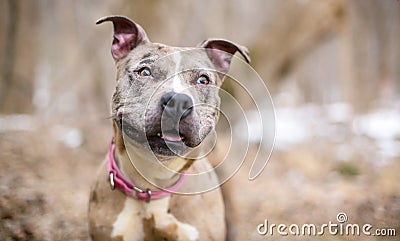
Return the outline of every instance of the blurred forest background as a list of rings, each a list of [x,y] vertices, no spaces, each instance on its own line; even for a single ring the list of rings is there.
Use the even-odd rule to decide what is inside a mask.
[[[115,1],[97,0],[73,1],[51,0],[0,0],[0,240],[88,240],[86,215],[89,187],[98,166],[105,156],[107,144],[112,134],[109,117],[109,104],[115,81],[115,71],[110,49],[112,34],[112,25],[96,26],[94,21],[106,15],[126,15],[143,26],[152,41],[178,46],[193,46],[210,37],[222,37],[249,47],[252,64],[268,87],[275,105],[277,134],[274,152],[264,172],[254,182],[247,179],[250,162],[246,162],[237,174],[223,186],[229,224],[228,240],[307,240],[319,238],[325,240],[398,240],[400,232],[400,3],[396,0],[255,0],[187,1],[135,0]],[[351,237],[326,235],[321,237],[263,237],[257,234],[257,225],[268,219],[270,223],[299,224],[310,223],[321,224],[336,220],[338,212],[345,212],[349,217],[349,223],[372,224],[376,228],[396,228],[397,237]],[[258,139],[253,137],[252,142],[256,147]],[[219,143],[224,144],[222,132]],[[235,95],[235,89],[228,86],[231,92]],[[219,156],[218,146],[214,155]]]

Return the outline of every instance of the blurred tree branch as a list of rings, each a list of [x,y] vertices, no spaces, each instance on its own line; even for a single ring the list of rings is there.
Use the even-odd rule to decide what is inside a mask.
[[[253,44],[254,51],[253,52],[253,59],[261,59],[262,61],[255,63],[257,69],[261,69],[262,74],[269,80],[276,82],[282,79],[286,75],[291,72],[298,62],[302,60],[304,56],[331,37],[337,34],[340,30],[346,17],[346,12],[342,1],[322,1],[320,2],[313,2],[307,5],[290,2],[283,2],[276,12],[272,24],[266,27]],[[262,57],[267,55],[268,58]]]

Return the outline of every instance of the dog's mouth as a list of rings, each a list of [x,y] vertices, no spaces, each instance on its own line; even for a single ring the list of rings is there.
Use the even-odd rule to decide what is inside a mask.
[[[154,143],[155,144],[166,144],[164,145],[172,144],[176,146],[182,145],[183,147],[186,146],[186,140],[187,140],[186,136],[182,133],[176,130],[169,130],[165,131],[160,131],[158,132],[154,135],[150,134],[146,134],[147,140],[150,145]]]
[[[160,132],[159,132],[155,135],[160,138],[166,142],[184,142],[186,138],[184,135],[176,130],[171,129],[171,130]]]
[[[170,130],[166,131],[161,131],[154,135],[148,135],[147,140],[152,151],[157,154],[166,156],[170,156],[183,155],[188,148],[187,144],[185,142],[187,138],[181,133],[176,130]]]
[[[130,139],[137,143],[146,147],[149,147],[154,154],[164,156],[171,156],[184,155],[189,148],[191,144],[189,140],[188,135],[182,130],[173,129],[165,130],[161,130],[161,128],[154,128],[157,130],[151,129],[152,130],[141,131],[135,128],[131,125],[121,119],[120,118],[117,122],[120,129]]]

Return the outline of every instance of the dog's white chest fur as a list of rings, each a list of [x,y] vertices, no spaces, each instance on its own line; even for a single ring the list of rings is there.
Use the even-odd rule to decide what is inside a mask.
[[[139,241],[145,239],[144,225],[143,220],[154,219],[154,228],[158,230],[171,230],[170,226],[176,226],[174,230],[177,240],[190,241],[198,240],[199,234],[197,230],[191,225],[179,222],[174,216],[168,213],[168,208],[170,197],[166,197],[159,200],[154,200],[149,203],[138,201],[128,197],[125,201],[124,206],[113,225],[111,236],[112,238],[117,237],[123,237],[123,241]]]
[[[124,204],[124,207],[113,224],[113,227],[111,237],[122,236],[124,240],[128,240],[132,241],[143,240],[144,234],[142,223],[142,218],[140,214],[142,213],[142,207],[136,203],[132,198],[127,198]]]

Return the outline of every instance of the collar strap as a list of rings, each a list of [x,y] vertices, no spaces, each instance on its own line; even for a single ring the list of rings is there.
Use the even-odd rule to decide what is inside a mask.
[[[116,164],[114,156],[115,150],[115,145],[112,138],[108,148],[108,175],[110,184],[112,189],[118,188],[121,191],[126,195],[137,199],[143,201],[150,202],[151,200],[155,200],[160,199],[167,196],[176,191],[182,186],[185,179],[187,171],[183,173],[177,182],[169,188],[161,190],[161,189],[154,190],[148,189],[143,189],[136,186],[125,178],[123,176],[121,172]]]

